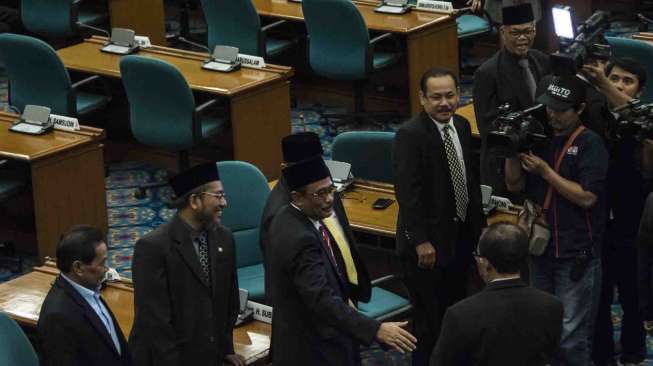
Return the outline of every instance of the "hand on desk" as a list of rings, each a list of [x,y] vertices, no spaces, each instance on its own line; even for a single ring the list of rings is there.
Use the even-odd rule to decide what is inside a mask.
[[[418,267],[423,268],[429,269],[433,268],[436,262],[436,250],[430,242],[426,241],[416,246],[416,250],[418,258]]]
[[[413,335],[403,328],[407,325],[407,321],[403,322],[388,322],[382,323],[376,335],[376,339],[380,342],[402,353],[414,351],[417,340]]]
[[[225,356],[223,364],[225,365],[246,366],[246,363],[244,357],[240,355],[236,354],[231,354]]]

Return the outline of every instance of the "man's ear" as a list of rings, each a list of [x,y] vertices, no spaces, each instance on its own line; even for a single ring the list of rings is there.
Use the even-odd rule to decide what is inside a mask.
[[[301,195],[299,192],[295,191],[291,191],[290,194],[291,198],[291,202],[296,205],[296,206],[301,207]]]
[[[580,115],[584,110],[586,106],[586,103],[584,102],[582,103],[575,109],[577,114]]]

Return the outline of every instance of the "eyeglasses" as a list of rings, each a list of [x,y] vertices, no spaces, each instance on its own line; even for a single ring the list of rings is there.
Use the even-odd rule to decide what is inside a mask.
[[[535,28],[529,28],[527,29],[520,30],[514,29],[507,32],[507,33],[511,38],[516,39],[520,38],[520,36],[524,36],[528,38],[532,37],[535,33],[536,32]]]
[[[314,197],[322,200],[326,199],[329,195],[333,195],[336,191],[337,189],[336,187],[332,185],[332,186],[325,188],[319,190],[310,194],[310,195]]]
[[[224,192],[213,193],[211,192],[200,192],[196,194],[200,195],[203,194],[217,198],[218,200],[225,199],[226,199],[226,193]]]

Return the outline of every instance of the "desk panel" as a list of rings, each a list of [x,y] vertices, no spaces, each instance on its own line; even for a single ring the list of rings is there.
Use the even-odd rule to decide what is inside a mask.
[[[166,40],[165,29],[165,17],[163,0],[108,0],[110,15],[111,28],[117,27],[133,29],[139,35],[148,36],[153,44],[165,44]]]

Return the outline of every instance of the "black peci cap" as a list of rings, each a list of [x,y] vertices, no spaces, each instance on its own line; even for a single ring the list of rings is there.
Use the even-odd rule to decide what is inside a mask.
[[[528,23],[534,21],[534,17],[532,9],[531,4],[527,3],[513,6],[502,7],[502,23],[507,26]]]
[[[289,166],[283,169],[283,176],[288,186],[291,191],[296,191],[304,187],[309,184],[319,181],[330,176],[330,172],[322,157],[313,157]]]
[[[218,169],[216,163],[205,163],[193,167],[185,171],[180,173],[171,179],[170,180],[170,184],[176,196],[180,197],[192,190],[204,184],[214,181],[219,181],[220,179]]]
[[[302,132],[286,136],[282,140],[282,146],[283,160],[288,163],[295,163],[315,156],[319,156],[323,155],[323,149],[318,135],[313,132]]]

